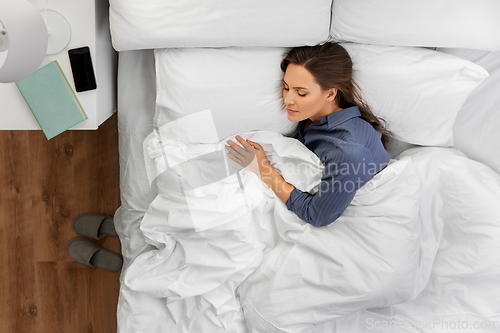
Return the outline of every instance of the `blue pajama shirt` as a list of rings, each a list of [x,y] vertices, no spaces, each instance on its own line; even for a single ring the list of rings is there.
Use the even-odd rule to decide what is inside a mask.
[[[301,219],[315,226],[324,226],[330,224],[340,217],[354,197],[356,191],[387,165],[390,159],[390,154],[385,150],[381,141],[381,134],[377,131],[366,121],[362,119],[357,106],[344,109],[323,117],[320,121],[311,123],[304,132],[304,121],[299,122],[297,137],[304,145],[319,157],[324,166],[323,174],[317,191],[314,195],[294,189],[286,203],[287,208],[292,211]]]

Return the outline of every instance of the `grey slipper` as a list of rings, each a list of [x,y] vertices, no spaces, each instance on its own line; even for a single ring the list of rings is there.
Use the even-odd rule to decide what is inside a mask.
[[[75,218],[73,222],[73,228],[77,233],[81,235],[90,237],[99,240],[107,236],[118,237],[114,227],[113,217],[100,214],[90,213],[85,213]]]
[[[104,249],[89,240],[82,238],[75,238],[70,241],[67,247],[68,252],[71,257],[78,262],[94,268],[100,268],[105,270],[114,272],[119,270],[122,266],[123,260],[121,256],[113,252]]]

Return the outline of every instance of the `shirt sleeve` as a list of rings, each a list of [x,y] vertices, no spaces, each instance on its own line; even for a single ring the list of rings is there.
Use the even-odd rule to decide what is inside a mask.
[[[301,219],[317,227],[327,225],[333,222],[341,216],[352,200],[357,190],[373,177],[378,170],[375,166],[371,152],[363,146],[357,145],[352,145],[342,149],[337,149],[333,150],[331,156],[326,157],[323,163],[325,167],[323,171],[323,175],[317,191],[314,195],[295,189],[291,192],[290,196],[286,203],[287,208],[292,211]]]

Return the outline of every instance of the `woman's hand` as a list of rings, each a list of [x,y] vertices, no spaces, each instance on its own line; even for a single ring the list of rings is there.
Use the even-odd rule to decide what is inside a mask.
[[[243,147],[234,142],[230,140],[227,141],[226,149],[228,150],[228,157],[230,158],[241,166],[261,177],[265,174],[269,172],[269,168],[272,168],[265,154],[264,150],[261,145],[255,142],[248,140],[244,140],[241,136],[237,135],[236,138],[237,140]]]
[[[234,161],[243,167],[259,176],[263,182],[267,184],[274,192],[285,204],[289,198],[291,193],[295,188],[294,186],[286,182],[284,178],[275,170],[269,162],[261,145],[255,142],[248,140],[244,140],[241,136],[236,136],[236,138],[243,147],[228,139],[229,147],[227,144],[225,148],[229,151],[228,156]]]

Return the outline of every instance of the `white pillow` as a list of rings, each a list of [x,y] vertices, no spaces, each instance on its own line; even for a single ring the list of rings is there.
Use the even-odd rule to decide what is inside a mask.
[[[499,152],[500,134],[498,127],[500,123],[500,96],[499,92],[500,80],[500,52],[496,52],[462,49],[439,49],[439,51],[457,56],[473,62],[485,68],[489,72],[490,76],[476,89],[470,94],[462,107],[457,114],[457,118],[453,127],[454,143],[454,147],[464,153],[470,158],[485,164],[500,174],[500,156]]]
[[[194,48],[190,49],[164,49],[155,51],[157,82],[157,94],[156,127],[190,114],[211,109],[219,139],[243,132],[254,130],[273,130],[289,136],[297,125],[289,121],[282,107],[281,90],[282,74],[279,65],[288,48]],[[354,78],[360,87],[364,97],[374,113],[387,121],[389,130],[393,132],[398,140],[418,145],[433,146],[449,146],[453,144],[452,128],[458,111],[471,91],[487,77],[488,73],[481,67],[461,58],[426,49],[367,45],[344,43],[343,45],[352,57],[354,66]]]
[[[288,50],[283,48],[190,48],[188,49],[159,49],[155,51],[157,86],[157,102],[155,126],[159,128],[167,123],[190,114],[210,109],[212,114],[219,140],[231,135],[254,130],[271,130],[286,135],[291,135],[298,124],[289,121],[282,103],[282,73],[280,67],[280,62]]]
[[[490,50],[500,50],[500,0],[430,0],[412,1],[390,0],[334,0],[332,8],[331,36],[339,40],[370,44],[410,46],[443,47],[457,47]]]
[[[341,45],[348,51],[352,59],[354,71],[353,76],[362,91],[363,96],[375,115],[385,119],[389,129],[396,135],[396,139],[414,144],[428,146],[448,146],[453,145],[453,137],[452,130],[456,115],[469,94],[473,90],[488,76],[487,70],[467,60],[443,53],[422,48],[394,47],[345,43]]]
[[[135,49],[178,47],[260,46],[281,47],[304,45],[313,45],[328,39],[330,26],[331,0],[250,0],[243,1],[225,0],[210,1],[188,0],[177,1],[171,0],[110,0],[110,26],[113,44],[116,50],[121,51]]]

